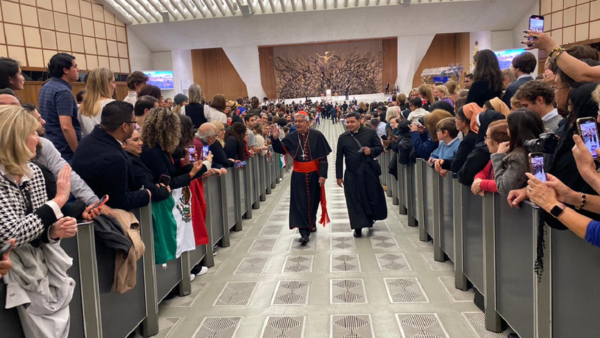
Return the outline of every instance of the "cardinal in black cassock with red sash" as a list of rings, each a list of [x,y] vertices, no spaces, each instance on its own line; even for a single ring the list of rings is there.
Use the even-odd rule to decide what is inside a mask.
[[[318,205],[321,204],[322,212],[319,222],[324,225],[330,221],[327,212],[324,183],[327,177],[328,166],[327,157],[331,149],[324,135],[319,131],[309,129],[309,118],[308,113],[301,111],[295,114],[295,125],[297,130],[287,134],[283,140],[279,140],[279,131],[276,126],[273,128],[271,137],[273,149],[278,153],[290,155],[293,159],[293,172],[291,178],[291,190],[289,223],[290,229],[299,228],[303,245],[309,242],[310,233],[316,231]]]
[[[337,184],[344,189],[351,227],[354,231],[354,237],[362,237],[361,230],[365,227],[370,228],[376,220],[382,220],[387,218],[387,206],[385,196],[379,178],[382,170],[374,159],[383,152],[383,145],[375,130],[360,125],[360,115],[356,113],[350,113],[345,117],[348,131],[339,136],[336,153],[336,172]],[[345,156],[346,171],[343,170],[343,160]]]

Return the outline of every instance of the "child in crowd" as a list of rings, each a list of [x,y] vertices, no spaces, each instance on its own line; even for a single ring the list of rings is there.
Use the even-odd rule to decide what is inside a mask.
[[[422,99],[418,98],[415,98],[410,101],[409,107],[411,111],[407,118],[407,120],[408,120],[412,123],[418,122],[418,120],[428,114],[428,113],[429,112],[422,108]]]
[[[449,118],[445,118],[438,122],[436,126],[436,134],[437,138],[440,142],[438,148],[433,151],[429,160],[430,165],[434,159],[441,159],[445,160],[449,159],[453,159],[457,151],[460,141],[458,137],[458,130],[456,127],[456,123],[454,118],[450,117]]]
[[[474,182],[471,186],[471,190],[474,194],[483,196],[486,192],[497,193],[498,191],[494,176],[494,172],[491,159],[486,166],[478,173],[475,176]],[[506,120],[499,120],[491,123],[488,128],[486,134],[485,142],[489,150],[490,154],[494,154],[498,152],[499,144],[510,140],[508,133],[508,125]]]

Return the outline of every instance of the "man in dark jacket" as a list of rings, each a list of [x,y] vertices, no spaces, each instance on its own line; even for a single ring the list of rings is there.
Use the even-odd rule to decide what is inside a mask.
[[[511,107],[511,99],[513,96],[522,85],[530,81],[534,80],[531,74],[535,69],[537,62],[536,58],[533,54],[528,52],[524,52],[516,57],[512,61],[512,66],[514,73],[515,77],[517,77],[516,81],[509,85],[503,97],[503,102],[509,107]]]
[[[127,154],[122,148],[122,143],[132,135],[136,121],[133,112],[133,106],[127,102],[115,101],[106,105],[102,112],[100,125],[96,126],[90,135],[86,137],[81,141],[73,158],[73,168],[90,187],[97,196],[109,195],[108,205],[113,208],[131,210],[145,206],[150,202],[151,194],[149,190],[133,190],[134,180]]]

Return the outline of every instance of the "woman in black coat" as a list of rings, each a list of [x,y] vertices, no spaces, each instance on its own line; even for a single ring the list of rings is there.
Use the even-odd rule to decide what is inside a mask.
[[[474,57],[475,66],[474,81],[468,93],[466,104],[474,102],[481,107],[483,107],[486,101],[502,96],[504,77],[500,69],[496,55],[490,50],[485,49],[478,52]]]
[[[181,124],[179,116],[166,108],[153,108],[147,115],[145,119],[142,137],[144,144],[141,156],[143,163],[152,171],[154,182],[158,183],[161,175],[167,175],[171,177],[170,184],[171,189],[175,189],[190,185],[190,180],[201,177],[211,166],[209,159],[205,161],[191,161],[187,152],[185,152],[186,156],[181,160],[177,159],[173,155],[179,146],[181,138]],[[192,162],[194,165],[188,165]]]
[[[238,161],[243,161],[245,158],[246,147],[245,136],[247,131],[245,125],[241,123],[234,123],[225,135],[225,143],[224,150],[227,158],[232,159]]]
[[[486,166],[490,159],[490,153],[485,142],[485,138],[488,127],[494,121],[505,119],[505,116],[493,110],[488,110],[479,114],[479,128],[477,136],[476,143],[474,150],[468,155],[464,164],[458,173],[458,178],[460,183],[469,187],[472,185],[475,175]]]

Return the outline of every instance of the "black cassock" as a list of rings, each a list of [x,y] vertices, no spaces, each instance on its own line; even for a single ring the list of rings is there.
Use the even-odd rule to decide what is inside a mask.
[[[351,135],[349,130],[339,136],[336,155],[336,178],[344,180],[344,190],[352,229],[358,229],[372,226],[374,221],[387,219],[387,208],[385,196],[377,174],[373,169],[379,169],[374,159],[383,152],[383,146],[375,131],[361,126],[359,130]],[[360,147],[356,140],[363,146],[371,149],[371,155],[367,156],[359,151]],[[343,171],[343,160],[345,156],[346,172]]]
[[[298,228],[313,230],[316,226],[316,215],[321,199],[322,189],[319,183],[319,177],[327,178],[328,165],[327,160],[327,155],[332,151],[326,139],[322,133],[316,130],[309,130],[307,134],[302,135],[296,131],[290,133],[282,140],[272,138],[272,145],[275,152],[283,154],[288,153],[294,160],[293,172],[291,178],[291,190],[289,223],[290,229]],[[310,172],[301,172],[301,167],[314,165],[315,170]],[[326,208],[322,208],[323,214],[326,215]]]

